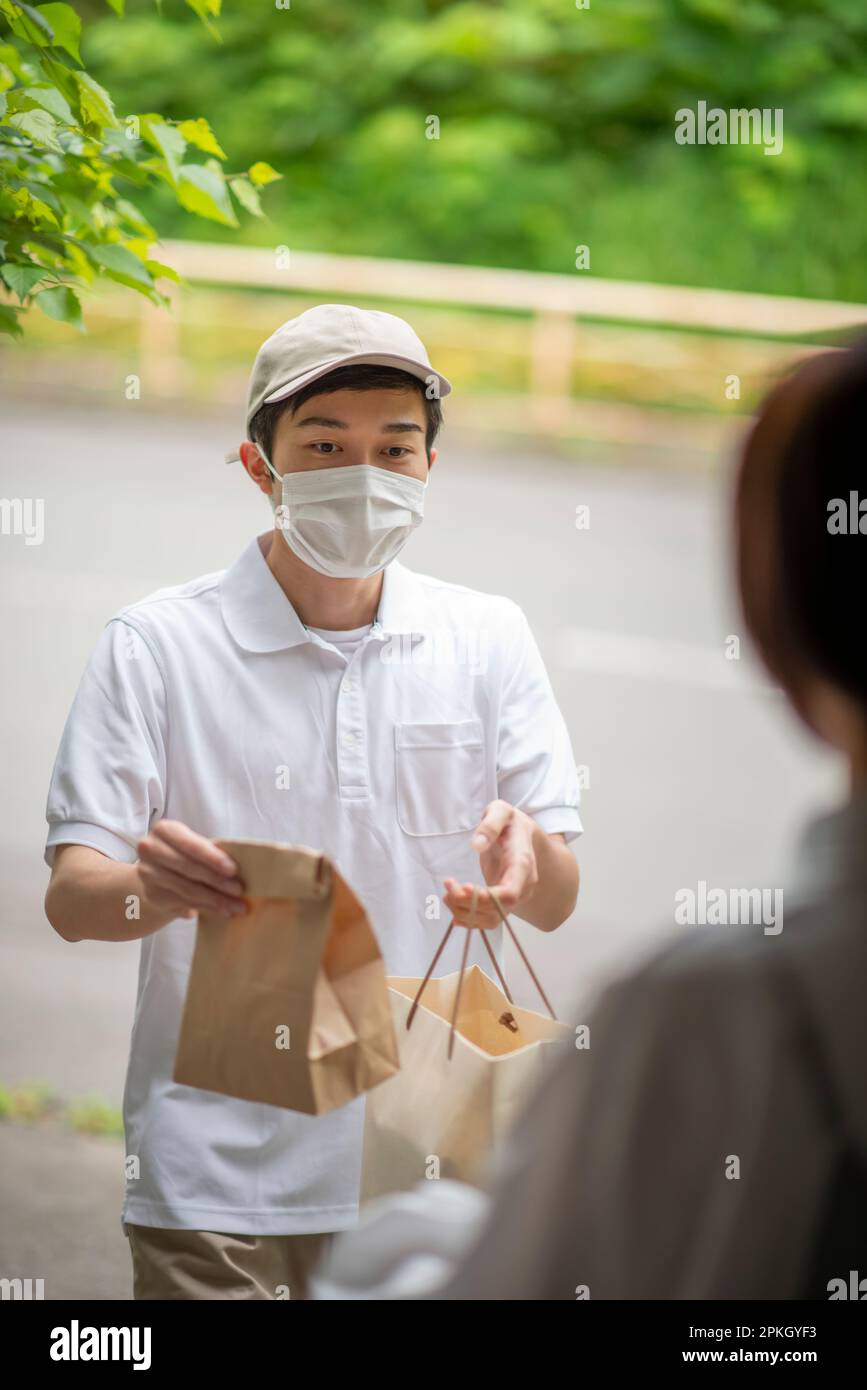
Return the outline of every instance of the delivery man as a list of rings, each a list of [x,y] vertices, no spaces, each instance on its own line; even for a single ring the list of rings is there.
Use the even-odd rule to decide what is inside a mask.
[[[121,1221],[131,1247],[136,1299],[304,1297],[305,1274],[333,1233],[356,1224],[364,1098],[315,1118],[177,1084],[171,1077],[199,911],[243,914],[242,886],[234,861],[212,843],[217,836],[303,844],[326,853],[358,894],[376,931],[388,974],[423,975],[441,935],[444,913],[466,924],[474,880],[496,887],[506,910],[546,932],[559,926],[575,908],[579,872],[568,843],[581,833],[577,777],[568,735],[527,620],[516,603],[413,572],[396,559],[422,517],[441,418],[440,397],[451,389],[408,324],[389,313],[322,304],[285,323],[262,345],[253,367],[240,458],[249,477],[272,504],[274,527],[253,539],[226,570],[157,592],[112,617],[90,658],[64,731],[48,798],[46,914],[64,940],[141,940],[140,974],[124,1100],[127,1180]],[[484,889],[478,917],[501,960],[502,927]],[[464,933],[454,932],[438,966],[442,975],[459,968]],[[473,932],[469,962],[487,966],[483,941]]]

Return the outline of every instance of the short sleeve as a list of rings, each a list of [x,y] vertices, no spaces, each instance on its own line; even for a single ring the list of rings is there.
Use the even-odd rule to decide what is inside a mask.
[[[523,611],[515,606],[516,615],[509,667],[504,678],[500,709],[497,754],[498,796],[528,814],[548,833],[563,833],[567,842],[576,839],[583,831],[579,814],[580,788],[569,733],[553,692],[541,654]]]
[[[46,863],[52,865],[56,846],[70,842],[89,846],[114,859],[135,863],[137,843],[164,810],[166,771],[165,728],[165,686],[156,656],[148,640],[138,629],[122,618],[115,618],[105,628],[86,667],[64,729],[50,785],[46,813],[49,829],[45,850]]]

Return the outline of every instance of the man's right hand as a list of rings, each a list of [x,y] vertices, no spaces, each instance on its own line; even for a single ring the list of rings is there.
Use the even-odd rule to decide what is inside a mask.
[[[243,915],[246,909],[242,896],[244,890],[235,861],[209,839],[198,834],[180,822],[165,819],[155,823],[150,832],[138,844],[140,880],[148,903],[168,920],[175,917],[192,918],[204,910],[231,916]]]

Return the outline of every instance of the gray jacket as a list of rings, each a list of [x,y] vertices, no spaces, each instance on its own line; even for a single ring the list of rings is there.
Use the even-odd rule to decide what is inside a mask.
[[[830,1280],[867,1279],[867,793],[861,793],[848,807],[814,824],[805,842],[801,863],[809,888],[775,937],[755,927],[694,927],[645,966],[609,989],[590,1019],[590,1047],[561,1057],[516,1126],[494,1189],[492,1212],[461,1268],[437,1297],[449,1299],[747,1299],[830,1298]]]

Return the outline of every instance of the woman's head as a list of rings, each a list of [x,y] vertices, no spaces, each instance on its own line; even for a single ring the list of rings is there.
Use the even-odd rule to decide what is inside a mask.
[[[867,751],[867,649],[864,642],[864,578],[867,567],[867,338],[848,349],[824,353],[807,361],[775,388],[764,403],[744,450],[738,480],[736,510],[737,560],[741,597],[747,625],[769,670],[779,680],[800,715],[820,735],[864,762]]]

